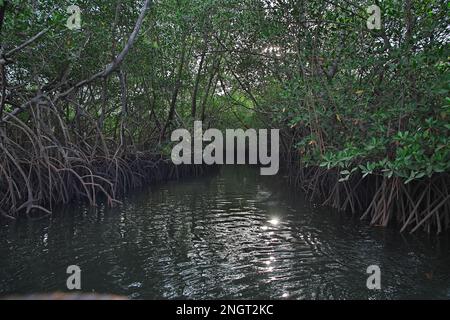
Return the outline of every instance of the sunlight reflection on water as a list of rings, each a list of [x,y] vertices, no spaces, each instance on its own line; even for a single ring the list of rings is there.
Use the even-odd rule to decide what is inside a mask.
[[[219,298],[348,299],[352,298],[367,299],[420,297],[431,298],[449,298],[450,282],[448,266],[450,262],[448,239],[437,241],[402,236],[395,230],[374,229],[358,221],[324,208],[317,208],[286,185],[285,181],[276,177],[261,177],[256,169],[245,167],[224,167],[219,175],[168,183],[128,196],[120,207],[111,209],[101,205],[98,210],[82,207],[68,207],[53,219],[0,227],[0,294],[57,291],[64,291],[66,278],[65,268],[73,263],[79,265],[83,271],[83,290],[126,295],[131,298],[187,298],[206,299]],[[383,291],[369,291],[366,287],[366,267],[373,264],[379,265],[382,271]],[[432,280],[426,277],[432,270]]]

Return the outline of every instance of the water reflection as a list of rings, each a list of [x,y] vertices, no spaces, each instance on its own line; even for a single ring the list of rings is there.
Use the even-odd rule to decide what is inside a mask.
[[[82,270],[82,287],[84,291],[123,294],[133,298],[265,298],[301,299],[396,298],[450,298],[450,291],[448,239],[418,239],[400,236],[396,231],[369,228],[364,224],[326,209],[319,209],[300,197],[299,192],[291,192],[282,180],[272,177],[261,177],[258,170],[239,166],[224,168],[220,175],[166,184],[125,199],[121,207],[112,209],[101,206],[95,210],[88,208],[70,208],[54,219],[23,223],[0,228],[0,293],[20,293],[65,290],[66,267],[71,264],[78,264]],[[366,267],[372,264],[378,264],[382,271],[382,290],[373,292],[366,288]]]

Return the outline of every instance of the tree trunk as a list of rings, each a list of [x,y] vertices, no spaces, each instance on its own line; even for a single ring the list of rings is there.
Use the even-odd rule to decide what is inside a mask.
[[[202,52],[199,64],[199,67],[196,76],[193,94],[192,97],[192,104],[191,115],[195,120],[196,112],[196,103],[198,90],[201,74],[205,57],[206,53],[206,46]]]
[[[178,95],[179,90],[181,86],[181,79],[185,60],[186,46],[186,40],[184,40],[181,53],[180,61],[176,77],[175,86],[173,90],[170,104],[170,108],[169,112],[168,117],[163,128],[161,132],[160,141],[161,142],[164,138],[168,127],[173,119],[175,112],[176,103]]]

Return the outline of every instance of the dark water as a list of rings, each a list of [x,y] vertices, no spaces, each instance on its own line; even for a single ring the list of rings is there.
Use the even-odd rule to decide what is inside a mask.
[[[112,209],[70,208],[50,219],[18,223],[0,228],[0,295],[60,291],[66,291],[66,268],[70,265],[80,265],[82,290],[87,292],[112,293],[140,299],[167,298],[197,298],[351,299],[450,298],[450,254],[448,237],[402,236],[398,231],[367,227],[366,223],[324,208],[318,208],[303,199],[300,193],[292,191],[280,177],[259,177],[259,170],[245,167],[224,167],[219,174],[200,178],[165,184],[128,197],[122,206]],[[367,275],[366,270],[369,265],[378,265],[381,270],[381,290],[369,290],[366,286]]]

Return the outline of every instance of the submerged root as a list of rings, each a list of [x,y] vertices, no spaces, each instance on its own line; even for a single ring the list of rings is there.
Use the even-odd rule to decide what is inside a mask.
[[[361,175],[353,174],[350,180],[339,182],[340,173],[333,169],[329,170],[319,167],[311,167],[291,166],[287,169],[289,177],[296,177],[289,182],[302,187],[312,201],[319,201],[322,205],[354,213],[362,213],[360,218],[369,220],[371,225],[384,227],[390,224],[398,226],[401,232],[408,231],[412,233],[420,229],[428,233],[434,232],[440,233],[450,228],[450,178],[448,173],[443,173],[428,179],[417,180],[406,184],[401,178],[395,177],[390,178],[379,176],[368,176],[363,179]]]
[[[51,121],[61,124],[58,128],[52,128],[39,117],[33,117],[26,124],[13,115],[7,122],[3,122],[0,127],[0,216],[11,220],[22,214],[27,216],[45,214],[51,214],[53,204],[66,204],[75,200],[86,201],[95,207],[98,196],[102,196],[111,207],[119,202],[117,198],[128,190],[163,180],[177,178],[186,175],[202,174],[203,168],[198,166],[176,166],[159,154],[150,152],[129,152],[125,147],[111,144],[107,147],[103,135],[99,132],[94,140],[104,142],[100,144],[89,142],[88,139],[72,138],[67,127],[57,114],[49,112],[49,116],[57,118],[61,121]]]

